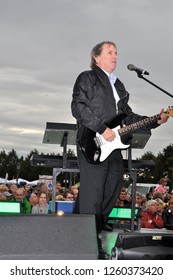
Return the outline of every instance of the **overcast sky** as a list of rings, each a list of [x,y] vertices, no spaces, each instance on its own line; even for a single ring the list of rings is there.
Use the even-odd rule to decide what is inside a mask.
[[[173,33],[173,0],[147,0],[143,1],[139,0],[35,0],[0,0],[0,100],[0,128],[1,132],[0,141],[0,150],[9,151],[13,148],[19,156],[26,156],[31,150],[35,149],[46,154],[52,152],[57,153],[62,151],[58,145],[42,144],[46,122],[69,123],[76,123],[71,114],[72,89],[77,76],[81,72],[89,69],[90,61],[90,51],[97,43],[106,40],[114,41],[118,48],[118,63],[115,73],[125,85],[130,94],[129,104],[137,114],[154,115],[159,113],[162,107],[166,109],[169,105],[173,105],[172,98],[143,80],[138,78],[136,73],[128,70],[127,65],[132,64],[148,71],[150,75],[146,77],[173,95],[172,73]],[[168,123],[152,131],[152,135],[144,149],[132,151],[133,158],[139,157],[147,151],[151,151],[156,155],[172,143],[173,121],[171,117]]]

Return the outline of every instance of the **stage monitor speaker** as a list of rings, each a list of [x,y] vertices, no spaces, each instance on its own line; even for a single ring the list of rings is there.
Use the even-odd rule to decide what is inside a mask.
[[[173,237],[172,233],[166,230],[162,230],[158,231],[153,229],[152,231],[142,231],[131,233],[130,232],[119,234],[115,245],[112,249],[111,258],[115,260],[156,260],[154,259],[161,260],[173,260]]]
[[[0,244],[0,259],[7,260],[26,260],[30,259],[40,260],[38,259],[51,260],[79,260],[85,259],[87,260],[98,259],[98,252],[96,232],[95,219],[95,215],[72,215],[58,216],[53,214],[41,215],[34,215],[20,214],[18,215],[0,215],[0,222],[1,233]]]

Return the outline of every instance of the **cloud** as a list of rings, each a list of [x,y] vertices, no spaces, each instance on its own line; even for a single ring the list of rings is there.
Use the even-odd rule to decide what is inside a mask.
[[[71,114],[71,102],[73,85],[78,74],[84,70],[89,69],[91,48],[97,43],[104,40],[114,40],[118,47],[118,65],[116,71],[117,76],[122,80],[130,94],[130,104],[134,111],[140,114],[151,115],[159,113],[160,109],[171,105],[172,99],[148,83],[138,78],[135,73],[127,70],[127,65],[131,63],[150,72],[150,80],[169,92],[172,92],[172,60],[171,62],[173,44],[172,35],[172,27],[173,21],[172,14],[173,2],[169,0],[165,3],[160,0],[147,1],[127,0],[110,0],[106,2],[102,0],[89,1],[71,0],[8,0],[0,2],[0,31],[1,37],[0,46],[1,50],[0,57],[0,81],[1,115],[0,127],[1,131],[0,148],[8,151],[13,148],[21,155],[25,155],[35,148],[44,153],[57,152],[63,150],[57,146],[42,143],[46,122],[53,122],[76,123]],[[166,124],[152,131],[152,135],[144,150],[134,151],[134,155],[140,155],[149,149],[156,154],[172,141],[172,125],[171,120]]]

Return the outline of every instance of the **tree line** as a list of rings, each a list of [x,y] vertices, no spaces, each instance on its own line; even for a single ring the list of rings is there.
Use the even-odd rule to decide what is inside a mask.
[[[0,178],[4,178],[8,175],[8,180],[15,178],[23,178],[29,181],[33,181],[38,179],[40,175],[52,175],[52,168],[43,166],[32,166],[32,158],[33,154],[39,154],[36,149],[32,150],[25,158],[23,156],[19,157],[13,148],[10,152],[6,153],[4,150],[0,152]],[[136,158],[136,160],[150,160],[154,162],[154,168],[150,169],[139,170],[137,173],[137,182],[150,183],[158,183],[159,179],[165,176],[169,178],[169,185],[173,190],[173,144],[170,144],[160,152],[156,156],[151,152],[147,152],[139,158]],[[69,149],[67,152],[67,156],[76,156],[73,150]],[[60,179],[62,179],[65,174],[62,174]],[[55,154],[50,154],[48,155],[55,156]],[[56,154],[56,155],[60,156],[60,154]],[[127,179],[127,184],[129,183]],[[80,178],[77,179],[80,180]]]

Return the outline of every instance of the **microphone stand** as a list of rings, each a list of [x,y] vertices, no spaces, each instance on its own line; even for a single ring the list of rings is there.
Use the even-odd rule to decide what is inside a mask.
[[[141,73],[137,73],[137,75],[140,79],[141,78],[146,81],[160,90],[166,94],[173,98],[173,95],[169,93],[165,90],[160,87],[149,80],[144,77],[143,76]]]

